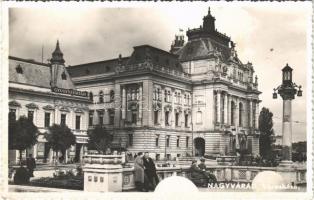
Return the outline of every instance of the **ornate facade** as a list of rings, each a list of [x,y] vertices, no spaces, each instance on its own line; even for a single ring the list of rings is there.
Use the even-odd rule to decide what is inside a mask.
[[[77,144],[67,152],[66,158],[77,160],[86,150],[83,144],[88,142],[86,131],[99,123],[103,125],[114,135],[113,148],[124,148],[134,154],[140,151],[148,151],[155,160],[167,158],[172,159],[183,156],[203,156],[236,155],[237,150],[245,151],[254,155],[259,154],[258,128],[259,95],[257,77],[254,78],[254,70],[251,63],[243,64],[238,58],[234,43],[230,38],[215,29],[215,20],[209,10],[208,15],[204,17],[203,24],[200,28],[188,30],[186,34],[188,38],[186,43],[183,35],[176,36],[169,52],[147,45],[135,46],[132,54],[128,57],[120,56],[114,59],[65,67],[63,56],[58,43],[49,64],[45,64],[10,56],[9,99],[10,116],[16,118],[24,114],[32,119],[41,132],[38,144],[28,151],[33,153],[37,159],[52,157],[52,152],[48,152],[43,134],[47,131],[47,127],[53,124],[66,123],[75,133],[77,140]],[[18,157],[14,151],[10,151],[10,157]]]
[[[223,155],[235,155],[237,150],[250,152],[254,155],[259,154],[258,130],[259,93],[257,77],[254,78],[254,70],[251,63],[243,64],[238,58],[234,43],[230,38],[215,29],[215,19],[209,11],[203,20],[203,25],[196,29],[188,30],[186,34],[188,38],[186,43],[183,36],[176,36],[169,52],[148,45],[136,46],[131,56],[127,57],[120,56],[115,59],[67,67],[69,72],[76,87],[81,90],[88,91],[90,100],[94,102],[89,107],[89,127],[101,123],[114,133],[114,144],[126,148],[129,152],[148,151],[155,159],[172,158],[189,155],[210,155],[214,156]]]

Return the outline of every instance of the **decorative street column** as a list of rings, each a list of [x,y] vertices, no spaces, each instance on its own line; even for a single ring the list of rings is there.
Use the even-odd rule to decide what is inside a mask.
[[[298,96],[302,96],[302,92],[301,87],[292,82],[292,71],[293,69],[287,64],[282,70],[282,84],[276,88],[274,89],[273,98],[276,99],[277,95],[276,91],[278,91],[283,100],[283,115],[282,132],[283,136],[282,147],[282,160],[283,160],[281,164],[282,166],[289,165],[292,163],[292,158],[291,160],[292,154],[292,119],[291,115],[292,107],[292,101],[295,97],[296,92]],[[300,88],[297,92],[296,88]]]
[[[220,124],[221,120],[221,104],[220,106],[221,102],[221,92],[222,91],[218,90],[216,92],[217,97],[216,95],[217,99],[217,112],[216,110],[217,114],[217,117],[216,122]]]
[[[228,124],[228,95],[229,94],[225,93],[224,98],[224,124]]]

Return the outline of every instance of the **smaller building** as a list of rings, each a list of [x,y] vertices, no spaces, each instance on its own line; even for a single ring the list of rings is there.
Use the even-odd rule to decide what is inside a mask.
[[[37,161],[50,162],[54,154],[47,144],[44,135],[48,133],[48,127],[54,124],[66,124],[74,133],[76,137],[76,144],[67,151],[65,161],[79,161],[86,150],[85,144],[89,141],[87,137],[88,121],[88,104],[89,102],[88,93],[83,91],[77,91],[68,73],[64,63],[65,63],[58,41],[49,64],[42,63],[31,60],[24,59],[11,56],[9,58],[9,119],[17,119],[23,115],[33,120],[33,122],[38,128],[40,132],[38,139],[38,143],[31,148],[27,149],[23,154],[23,159],[31,152]],[[9,150],[9,160],[10,164],[17,163],[19,156],[18,151],[14,150]]]

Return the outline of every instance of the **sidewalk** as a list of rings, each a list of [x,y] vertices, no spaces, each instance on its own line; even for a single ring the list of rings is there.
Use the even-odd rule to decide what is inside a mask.
[[[13,185],[8,185],[8,191],[11,192],[82,192],[84,191],[77,190],[63,189],[53,188],[43,187],[31,186]]]

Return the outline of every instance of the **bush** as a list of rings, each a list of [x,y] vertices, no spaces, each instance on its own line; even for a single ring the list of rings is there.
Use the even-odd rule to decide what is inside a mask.
[[[29,183],[30,179],[29,171],[25,168],[23,167],[21,167],[17,169],[15,174],[14,177],[14,183],[17,184],[24,184]]]

